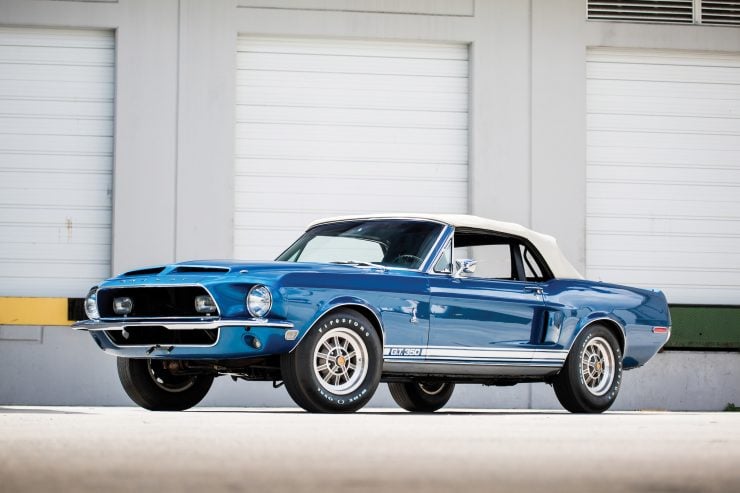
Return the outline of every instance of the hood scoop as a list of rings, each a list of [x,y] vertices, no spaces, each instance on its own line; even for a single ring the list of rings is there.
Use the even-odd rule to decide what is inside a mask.
[[[165,267],[158,267],[146,268],[137,270],[129,271],[121,275],[124,277],[142,276],[151,275],[156,275],[162,272]]]
[[[228,273],[231,269],[226,267],[204,266],[195,266],[187,265],[185,266],[180,266],[176,267],[168,273],[173,274],[193,274],[214,273],[219,274]]]

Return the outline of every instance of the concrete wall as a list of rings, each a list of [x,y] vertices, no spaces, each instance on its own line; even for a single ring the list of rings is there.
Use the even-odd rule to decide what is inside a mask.
[[[0,24],[12,26],[104,28],[116,31],[116,93],[112,271],[116,273],[136,266],[195,258],[232,257],[235,70],[237,34],[467,42],[471,47],[470,212],[480,215],[515,221],[556,236],[566,253],[580,270],[585,265],[585,55],[588,45],[740,51],[740,28],[638,25],[585,21],[585,0],[398,0],[390,3],[371,0],[190,0],[50,1],[0,0]],[[0,403],[111,404],[127,402],[118,387],[113,360],[97,350],[88,336],[62,328],[0,328]],[[737,397],[738,384],[719,379],[725,368],[739,370],[738,355],[677,353],[661,355],[655,363],[627,375],[620,405],[632,408],[647,407],[718,408]],[[539,386],[521,386],[511,389],[481,391],[477,386],[458,393],[453,406],[485,404],[495,393],[505,406],[554,405],[548,389],[540,396]],[[264,391],[269,385],[219,385],[209,403],[271,404],[288,403],[284,391]],[[648,375],[663,368],[671,399],[655,401]],[[687,401],[684,382],[698,374],[705,374],[711,400],[698,393]],[[385,391],[374,402],[389,403]],[[685,365],[686,361],[703,365],[700,369]],[[734,393],[724,398],[728,383]]]

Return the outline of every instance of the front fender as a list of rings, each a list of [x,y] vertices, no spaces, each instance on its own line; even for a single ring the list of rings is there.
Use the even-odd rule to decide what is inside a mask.
[[[354,296],[337,296],[330,298],[326,301],[319,301],[312,304],[309,300],[313,292],[298,293],[300,290],[291,289],[286,294],[285,300],[290,304],[288,308],[290,320],[294,322],[299,332],[295,349],[316,323],[324,316],[334,310],[342,308],[355,308],[368,317],[379,329],[381,340],[386,340],[380,311],[367,300]]]

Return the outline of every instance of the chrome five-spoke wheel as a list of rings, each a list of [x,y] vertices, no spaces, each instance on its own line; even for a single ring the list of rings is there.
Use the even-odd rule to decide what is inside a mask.
[[[368,370],[368,350],[361,337],[356,333],[346,328],[337,328],[324,334],[319,340],[314,352],[314,372],[321,386],[328,391],[338,395],[345,395],[353,392],[363,383]]]
[[[614,378],[614,355],[607,341],[602,337],[594,337],[588,341],[584,348],[581,359],[581,370],[584,381],[587,388],[593,395],[600,396],[604,395],[609,389]]]

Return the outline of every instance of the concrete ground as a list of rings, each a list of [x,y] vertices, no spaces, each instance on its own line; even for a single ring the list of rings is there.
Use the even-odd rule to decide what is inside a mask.
[[[558,411],[512,411],[452,410],[431,415],[415,415],[395,410],[373,409],[350,415],[312,415],[294,409],[202,408],[180,413],[155,413],[133,408],[16,407],[0,407],[0,492],[78,492],[301,491],[506,492],[546,491],[559,492],[649,492],[740,491],[740,413],[611,412],[601,415],[573,415]]]

